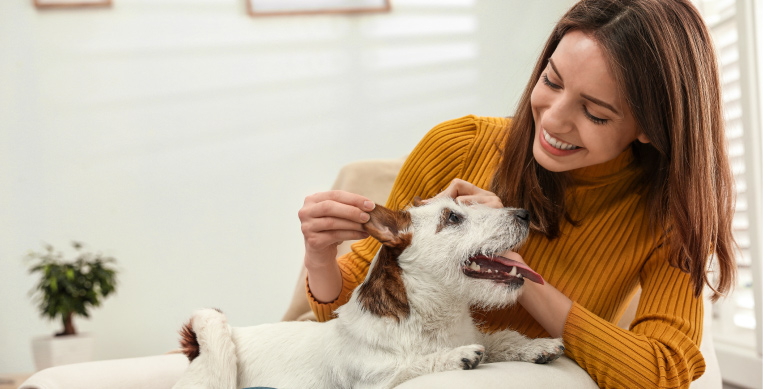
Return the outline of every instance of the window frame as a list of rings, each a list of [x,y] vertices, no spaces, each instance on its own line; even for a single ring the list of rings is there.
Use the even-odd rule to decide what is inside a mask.
[[[761,113],[764,109],[764,62],[760,56],[764,51],[764,4],[755,0],[734,0],[735,11],[734,20],[737,29],[738,63],[740,74],[740,96],[743,149],[743,159],[745,166],[745,171],[748,230],[751,242],[749,252],[751,259],[750,269],[752,276],[752,286],[754,302],[754,318],[756,322],[754,331],[755,344],[751,344],[748,336],[744,342],[732,333],[719,331],[733,322],[729,315],[735,312],[734,291],[730,298],[718,300],[714,308],[722,312],[721,317],[715,319],[712,328],[713,338],[723,380],[728,383],[748,387],[762,387],[762,285],[762,242],[764,242],[764,208],[762,202],[764,190],[763,181],[764,162],[761,155],[764,150],[763,121]],[[694,0],[697,6],[702,10],[701,0]]]

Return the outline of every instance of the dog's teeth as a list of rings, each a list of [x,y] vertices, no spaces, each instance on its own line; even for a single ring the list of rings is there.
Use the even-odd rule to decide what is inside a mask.
[[[517,276],[518,278],[523,279],[524,278],[522,274],[518,274]]]
[[[511,272],[508,274],[511,276],[517,276],[517,272],[516,267],[513,266]]]
[[[480,266],[473,262],[470,262],[469,268],[473,270],[479,271],[480,270]]]

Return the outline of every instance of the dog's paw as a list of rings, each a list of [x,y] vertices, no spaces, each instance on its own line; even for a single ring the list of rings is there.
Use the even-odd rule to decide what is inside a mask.
[[[447,351],[441,361],[443,370],[470,370],[476,368],[482,360],[485,353],[485,348],[481,345],[475,344],[473,345],[463,346]]]
[[[561,339],[535,339],[529,346],[529,352],[526,354],[528,358],[527,361],[539,364],[545,364],[555,360],[564,354],[564,347]]]

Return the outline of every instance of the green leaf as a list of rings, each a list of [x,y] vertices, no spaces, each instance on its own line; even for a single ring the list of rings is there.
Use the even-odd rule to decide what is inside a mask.
[[[77,253],[73,259],[66,260],[63,253],[54,249],[52,245],[45,245],[43,252],[30,251],[25,258],[30,263],[29,272],[40,274],[39,280],[29,294],[36,304],[41,315],[50,319],[64,319],[72,313],[88,317],[90,307],[98,307],[104,299],[114,291],[117,285],[116,274],[116,269],[110,268],[107,264],[117,262],[113,257],[105,257],[98,253],[87,252],[79,241],[71,243]]]

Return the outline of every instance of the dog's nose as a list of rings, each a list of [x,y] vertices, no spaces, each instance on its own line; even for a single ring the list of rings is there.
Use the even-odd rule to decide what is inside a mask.
[[[529,212],[523,209],[521,209],[516,211],[515,216],[522,221],[526,223],[529,222],[529,218],[530,218]]]

